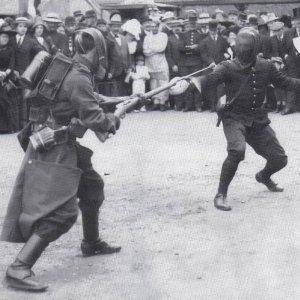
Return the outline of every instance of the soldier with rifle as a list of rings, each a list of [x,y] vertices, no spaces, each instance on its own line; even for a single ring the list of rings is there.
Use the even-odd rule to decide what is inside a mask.
[[[219,105],[219,117],[218,124],[222,121],[227,144],[228,155],[223,164],[220,178],[218,191],[214,199],[214,206],[218,209],[225,211],[231,210],[231,206],[227,202],[227,194],[228,188],[237,170],[239,163],[245,158],[246,143],[250,145],[253,149],[267,161],[264,169],[257,173],[255,177],[258,182],[263,184],[272,192],[281,192],[284,190],[272,181],[271,176],[286,166],[287,162],[287,155],[277,139],[276,135],[272,128],[269,126],[270,122],[265,108],[263,104],[267,85],[271,83],[276,87],[289,90],[300,88],[300,80],[288,77],[276,69],[272,62],[257,57],[258,41],[257,33],[253,30],[248,28],[244,28],[239,32],[236,42],[236,48],[237,58],[231,61],[225,61],[216,66],[212,73],[199,79],[202,85],[215,87],[222,83],[225,84],[227,104]]]

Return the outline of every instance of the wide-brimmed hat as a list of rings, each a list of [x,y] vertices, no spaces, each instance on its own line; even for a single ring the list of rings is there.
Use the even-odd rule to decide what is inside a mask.
[[[168,11],[162,16],[161,20],[163,21],[170,20],[174,20],[175,18],[175,16],[173,12],[172,11]]]
[[[283,59],[280,57],[273,57],[272,56],[271,61],[275,63],[283,64]]]
[[[274,31],[278,31],[282,29],[283,29],[284,25],[284,23],[279,21],[276,21],[269,25],[270,30]]]
[[[26,23],[27,25],[31,22],[30,21],[28,18],[24,17],[18,17],[15,19],[15,23],[17,24],[22,23]]]
[[[266,20],[266,22],[267,24],[275,21],[279,20],[279,17],[276,16],[275,13],[268,13],[267,17],[269,18]]]
[[[33,24],[31,29],[33,30],[38,26],[40,25],[44,27],[45,30],[48,30],[48,27],[39,16],[35,21],[34,24]]]
[[[205,13],[200,13],[199,17],[197,21],[198,24],[202,24],[204,25],[209,23],[212,19],[209,14],[204,12]]]
[[[3,23],[0,29],[0,35],[2,34],[6,34],[10,36],[16,35],[18,33],[14,30],[13,30],[11,26],[6,23]]]
[[[43,17],[43,21],[51,23],[61,23],[64,22],[60,19],[58,14],[56,13],[48,13],[44,19]]]

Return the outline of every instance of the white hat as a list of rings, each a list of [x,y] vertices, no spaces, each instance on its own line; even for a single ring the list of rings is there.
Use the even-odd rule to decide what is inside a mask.
[[[135,37],[136,40],[140,40],[141,29],[141,25],[138,20],[134,19],[129,19],[131,20],[126,21],[121,27],[123,30],[131,34]]]
[[[18,17],[17,19],[16,17],[15,23],[29,23],[30,21],[28,18],[24,17]]]
[[[269,18],[266,20],[266,23],[269,23],[280,19],[274,14],[276,13],[268,13],[267,17]]]
[[[209,14],[204,12],[205,13],[200,13],[199,18],[197,21],[198,24],[208,24],[212,19]]]
[[[162,16],[161,20],[164,21],[170,19],[175,19],[175,16],[173,12],[172,11],[168,11]]]
[[[297,38],[293,38],[293,44],[299,55],[300,53],[300,37],[295,37]]]
[[[43,21],[47,22],[56,23],[60,23],[64,22],[60,19],[58,14],[56,13],[48,13],[44,19],[43,17]]]

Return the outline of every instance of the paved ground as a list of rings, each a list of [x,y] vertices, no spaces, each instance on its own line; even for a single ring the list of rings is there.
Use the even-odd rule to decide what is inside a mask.
[[[300,208],[299,203],[300,181],[300,113],[284,117],[272,114],[273,127],[289,156],[289,165],[274,178],[287,188],[283,194],[272,194],[254,180],[254,173],[263,167],[265,161],[248,148],[245,161],[241,164],[229,192],[230,200],[233,206],[233,212],[222,212],[213,208],[212,201],[217,187],[220,168],[227,151],[222,130],[215,127],[216,116],[207,112],[199,114],[195,113],[156,112],[127,115],[118,134],[103,145],[98,142],[92,133],[88,134],[83,142],[95,151],[94,160],[95,168],[105,175],[106,199],[101,211],[101,234],[109,242],[122,245],[123,249],[119,254],[103,257],[81,258],[79,246],[82,235],[80,217],[72,230],[49,247],[34,268],[40,279],[51,284],[46,294],[31,294],[4,289],[0,291],[0,300],[47,299],[128,299],[132,300],[181,299],[254,300],[300,299]],[[0,190],[0,220],[2,224],[9,196],[23,154],[17,144],[15,135],[2,135],[0,154],[1,163]],[[1,242],[0,247],[0,272],[2,279],[7,265],[11,262],[22,245]]]

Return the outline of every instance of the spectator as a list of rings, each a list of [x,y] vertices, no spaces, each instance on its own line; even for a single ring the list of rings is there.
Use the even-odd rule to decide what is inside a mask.
[[[203,62],[200,55],[200,45],[201,41],[205,38],[205,34],[198,32],[196,23],[197,21],[197,16],[196,11],[192,10],[189,13],[188,19],[185,23],[185,30],[181,36],[181,41],[179,45],[180,54],[179,67],[179,74],[183,76],[187,75],[196,71],[203,67]],[[199,112],[201,112],[203,108],[203,98],[201,94],[197,91],[192,89],[188,89],[183,95],[178,96],[176,101],[177,103],[176,110],[186,112],[196,109]]]
[[[296,37],[300,37],[300,7],[293,9],[293,18],[292,22],[294,27],[285,31],[283,37],[283,44],[287,69],[288,76],[295,78],[300,78],[300,56],[295,50],[293,43],[293,39]],[[287,91],[287,101],[286,108],[282,111],[282,115],[292,114],[296,109],[296,100],[300,98],[300,91]]]
[[[202,40],[200,48],[201,57],[206,66],[211,65],[209,64],[213,63],[217,64],[225,60],[225,54],[229,46],[227,40],[218,34],[217,30],[219,21],[213,20],[209,21],[209,35]],[[205,90],[207,99],[209,103],[211,112],[215,112],[216,104],[218,99],[222,93],[221,86],[216,89],[216,87]]]
[[[172,32],[172,30],[170,26],[169,27],[169,23],[175,20],[175,16],[173,12],[171,11],[167,11],[162,17],[161,19],[160,30],[161,31],[165,33],[169,36]]]
[[[143,49],[144,54],[146,57],[145,63],[149,70],[150,78],[150,86],[151,90],[152,90],[168,83],[169,81],[169,69],[165,54],[168,42],[168,36],[164,33],[159,31],[159,23],[153,21],[151,24],[151,34],[147,35],[144,40]],[[155,110],[159,109],[162,111],[166,111],[166,104],[168,100],[169,94],[167,90],[160,93],[153,97],[153,101],[154,105],[149,110]]]
[[[77,10],[73,12],[73,15],[75,19],[76,28],[77,30],[79,26],[78,26],[80,22],[82,22],[84,18],[81,10]]]
[[[48,29],[47,27],[40,18],[37,18],[33,26],[32,27],[33,39],[37,41],[43,48],[43,50],[47,51],[47,52],[51,53],[51,46],[52,46],[47,38]]]
[[[136,57],[134,71],[130,72],[129,77],[132,81],[132,93],[133,95],[140,94],[144,94],[146,89],[146,81],[150,79],[150,75],[149,74],[148,69],[145,65],[145,60],[143,55],[140,55]]]
[[[65,19],[65,32],[68,39],[68,55],[69,57],[73,57],[75,50],[74,43],[76,26],[76,22],[75,18],[71,16],[67,16]]]
[[[15,20],[16,26],[17,35],[11,39],[11,44],[15,51],[15,67],[14,72],[16,77],[16,81],[17,85],[19,85],[18,81],[20,77],[25,70],[30,64],[32,59],[39,51],[43,50],[43,47],[35,40],[30,37],[27,33],[29,24],[29,20],[24,17],[20,17]],[[19,121],[20,119],[19,129],[23,128],[26,124],[28,122],[29,104],[23,97],[23,90],[18,88],[15,92],[16,101],[20,104],[19,111]]]
[[[211,19],[208,13],[201,13],[197,21],[197,28],[199,32],[200,33],[204,35],[208,35],[209,33],[209,27],[208,25],[211,20]]]
[[[19,129],[18,126],[18,121],[19,119],[17,106],[13,104],[15,104],[14,99],[10,99],[8,89],[9,81],[12,77],[12,73],[15,65],[15,55],[14,50],[9,44],[9,38],[17,34],[7,23],[3,23],[0,29],[0,133],[8,133],[15,132]]]
[[[113,47],[111,57],[112,60],[108,70],[108,74],[107,77],[111,84],[110,96],[123,96],[127,94],[127,87],[124,81],[127,75],[130,71],[131,65],[131,59],[130,55],[127,41],[125,37],[121,33],[121,24],[122,26],[121,16],[115,13],[111,15],[110,22],[110,30],[107,36],[107,38],[113,43]]]
[[[65,27],[63,23],[59,24],[57,28],[57,32],[63,35],[66,35]]]
[[[96,12],[93,10],[88,10],[87,12],[86,10],[85,17],[85,22],[87,25],[87,27],[92,27],[96,28],[97,24],[97,19]]]
[[[62,21],[56,13],[48,13],[44,19],[43,20],[46,24],[49,29],[49,40],[51,44],[51,53],[55,55],[57,51],[64,53],[66,55],[68,55],[68,41],[67,36],[58,32],[57,31],[58,25],[62,23]]]
[[[179,72],[179,66],[181,53],[180,52],[180,45],[181,41],[180,40],[182,35],[183,29],[183,23],[178,20],[175,20],[171,22],[170,21],[169,25],[172,30],[171,33],[168,38],[168,44],[166,54],[166,56],[169,68],[170,78],[171,79],[178,76],[182,76]],[[179,96],[174,96],[170,95],[169,100],[171,108],[178,107],[180,108],[180,105],[182,96],[178,95]]]

